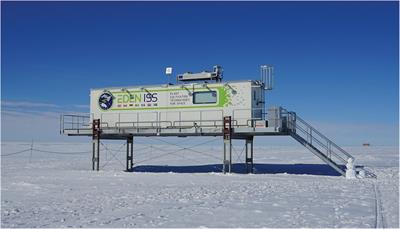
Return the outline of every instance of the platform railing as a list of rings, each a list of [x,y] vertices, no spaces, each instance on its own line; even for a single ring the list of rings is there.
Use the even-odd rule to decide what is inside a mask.
[[[125,128],[179,128],[205,128],[209,127],[218,128],[222,128],[223,124],[223,117],[226,115],[222,109],[220,110],[209,110],[173,111],[140,112],[132,113],[102,113],[97,117],[92,114],[79,115],[67,114],[60,117],[60,130],[62,133],[66,130],[75,130],[90,129],[92,120],[96,118],[100,119],[101,126],[103,129],[112,128],[120,129]],[[259,120],[265,120],[266,115],[263,108],[257,108],[253,109],[234,109],[229,112],[232,116],[232,127],[255,127],[255,122]],[[254,118],[248,118],[250,114]]]
[[[74,130],[78,132],[78,134],[80,130],[86,130],[91,128],[91,119],[90,115],[76,114],[65,114],[60,116],[60,133],[64,133],[65,130]]]
[[[232,110],[232,120],[236,121],[236,126],[233,122],[233,127],[247,126],[248,127],[255,127],[255,122],[258,121],[266,120],[266,117],[267,113],[266,113],[264,108],[255,108],[251,109],[236,109]],[[249,112],[252,118],[250,120],[248,117]],[[245,115],[240,115],[240,113],[245,113]],[[241,116],[245,116],[242,119]]]

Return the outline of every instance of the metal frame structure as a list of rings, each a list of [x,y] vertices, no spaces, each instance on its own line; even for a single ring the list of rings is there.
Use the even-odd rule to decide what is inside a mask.
[[[118,139],[127,141],[126,171],[131,171],[134,165],[133,150],[133,137],[147,137],[151,136],[158,137],[174,136],[178,137],[197,136],[219,136],[223,137],[224,148],[223,157],[223,173],[232,172],[232,139],[245,140],[245,163],[247,172],[253,172],[253,158],[254,154],[253,145],[254,136],[291,136],[297,141],[342,175],[346,175],[346,165],[354,163],[354,158],[349,154],[298,116],[294,112],[290,112],[280,107],[270,107],[268,111],[261,119],[251,120],[247,120],[246,125],[239,125],[237,120],[232,116],[221,116],[221,120],[205,120],[205,119],[186,121],[178,121],[162,125],[166,123],[157,122],[137,121],[124,126],[116,123],[113,127],[99,119],[95,119],[91,122],[90,115],[62,115],[60,121],[61,134],[72,136],[91,136],[93,143],[93,170],[99,170],[100,144],[100,139]],[[267,126],[256,127],[256,121],[263,121],[267,123]]]

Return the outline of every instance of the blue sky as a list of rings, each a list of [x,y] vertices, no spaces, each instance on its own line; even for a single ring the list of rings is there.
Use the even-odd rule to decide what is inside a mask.
[[[40,140],[65,140],[58,135],[58,112],[88,112],[89,88],[101,87],[167,83],[164,73],[165,66],[173,66],[176,73],[209,69],[216,64],[223,65],[226,80],[259,79],[259,64],[270,64],[275,66],[275,89],[267,94],[267,105],[280,105],[294,111],[340,143],[358,145],[365,141],[377,145],[398,145],[398,91],[399,85],[398,2],[155,2],[2,2],[1,23],[1,53],[2,139],[15,141],[33,138]],[[18,128],[26,129],[27,125],[43,134],[26,131],[25,135],[18,134]],[[19,122],[17,117],[23,117],[26,122]]]

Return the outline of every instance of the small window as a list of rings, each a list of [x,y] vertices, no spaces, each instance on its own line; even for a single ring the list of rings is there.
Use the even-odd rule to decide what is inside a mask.
[[[216,103],[217,101],[217,92],[215,91],[206,91],[202,92],[194,92],[193,95],[193,103],[196,104],[205,104]]]

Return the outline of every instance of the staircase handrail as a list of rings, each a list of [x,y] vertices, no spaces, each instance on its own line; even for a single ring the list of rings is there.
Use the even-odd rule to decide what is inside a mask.
[[[326,156],[331,159],[332,158],[331,155],[333,155],[344,163],[347,163],[347,160],[342,157],[335,152],[327,146],[332,143],[328,142],[330,143],[326,144],[323,143],[317,138],[313,136],[310,136],[313,138],[312,142],[316,142],[323,148],[330,153],[327,155]],[[299,126],[296,126],[297,130],[299,130],[303,133],[307,135],[309,135],[309,133],[305,130]],[[323,152],[321,151],[321,153],[325,153]]]
[[[297,130],[296,129],[301,131],[305,134],[309,135],[312,139],[312,140],[317,142],[317,143],[339,159],[346,163],[348,159],[350,159],[354,160],[354,157],[352,156],[344,150],[323,134],[321,133],[308,123],[301,118],[294,112],[287,111],[286,109],[282,109],[282,113],[287,115],[287,121],[290,126],[288,126],[289,131],[295,132]],[[310,132],[306,130],[305,130],[295,123],[298,121],[308,128],[309,128]],[[326,141],[326,145],[317,139],[316,136],[313,136],[314,133],[320,137],[322,139]],[[344,155],[346,156],[346,159],[345,159],[339,155],[335,152],[334,153],[334,149],[339,151]],[[328,146],[329,144],[331,147],[330,149]],[[309,133],[313,132],[313,134]]]
[[[312,129],[312,131],[328,142],[333,146],[343,153],[344,154],[349,158],[355,159],[353,157],[343,149],[336,144],[331,140],[317,130],[305,121],[299,117],[297,116],[296,115],[296,119],[303,123],[304,124],[311,129]]]

